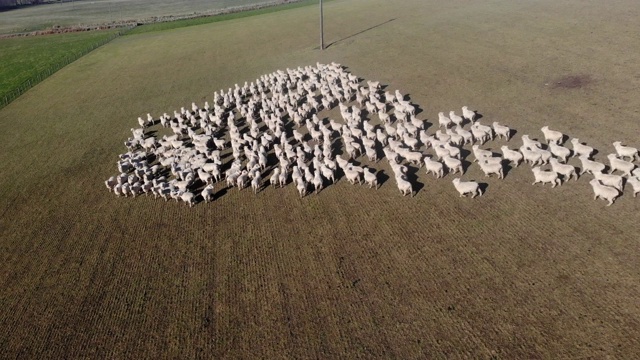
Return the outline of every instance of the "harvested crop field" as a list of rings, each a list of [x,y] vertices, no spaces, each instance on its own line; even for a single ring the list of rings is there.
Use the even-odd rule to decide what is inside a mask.
[[[521,134],[541,139],[540,127],[548,125],[599,149],[596,158],[605,162],[616,140],[639,148],[640,12],[634,1],[596,2],[568,1],[427,1],[335,0],[325,5],[326,51],[318,51],[317,7],[308,7],[175,30],[120,37],[54,74],[0,111],[0,347],[5,358],[487,358],[514,359],[637,358],[640,354],[640,249],[639,198],[633,198],[630,187],[611,208],[602,200],[594,201],[588,175],[559,187],[531,185],[533,178],[528,165],[512,169],[503,180],[485,177],[474,164],[463,177],[488,183],[487,193],[477,199],[459,198],[448,175],[440,181],[418,169],[419,192],[414,198],[401,196],[391,178],[378,191],[340,181],[317,194],[300,199],[293,184],[281,189],[267,188],[258,194],[216,186],[221,196],[212,203],[189,206],[143,196],[135,199],[114,197],[102,183],[116,171],[115,163],[138,116],[167,112],[211,99],[214,92],[280,69],[337,61],[366,80],[377,80],[410,96],[424,111],[417,116],[437,125],[437,113],[469,105],[483,114],[482,123],[501,122],[519,131],[513,140],[486,143],[493,150],[504,144],[519,148]],[[372,166],[392,174],[385,159]]]

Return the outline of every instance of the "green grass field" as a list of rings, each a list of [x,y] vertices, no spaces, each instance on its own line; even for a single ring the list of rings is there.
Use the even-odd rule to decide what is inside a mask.
[[[49,359],[74,358],[192,358],[607,359],[640,358],[640,254],[638,246],[640,200],[632,196],[629,186],[612,207],[593,199],[589,174],[558,187],[534,185],[529,165],[511,169],[504,180],[485,177],[474,163],[463,177],[488,183],[487,193],[477,199],[459,198],[448,177],[438,180],[415,168],[422,190],[413,198],[400,196],[392,178],[375,191],[341,181],[301,200],[294,186],[268,188],[257,194],[216,185],[220,197],[212,203],[189,206],[143,196],[135,199],[117,197],[107,191],[103,181],[117,172],[116,161],[138,116],[155,115],[212,99],[212,93],[284,68],[337,61],[365,80],[380,80],[391,91],[398,89],[424,110],[418,117],[437,124],[437,113],[468,105],[482,113],[484,125],[497,120],[518,130],[514,140],[488,142],[484,148],[519,147],[524,133],[538,139],[545,124],[600,149],[595,159],[605,162],[615,140],[637,147],[640,75],[640,15],[635,1],[597,2],[543,0],[534,2],[492,1],[435,1],[335,0],[325,6],[326,51],[318,51],[318,11],[311,6],[228,21],[120,37],[66,67],[0,110],[0,347],[4,358]],[[556,86],[571,75],[586,80],[577,88]],[[391,174],[385,159],[371,166]]]
[[[271,13],[272,12],[293,9],[300,7],[312,5],[318,2],[314,0],[304,0],[299,2],[275,6],[261,9],[251,10],[234,13],[203,17],[191,19],[157,23],[143,25],[135,28],[128,34],[133,35],[149,32],[168,30],[184,27],[206,24],[223,21],[243,18],[253,16]]]
[[[0,97],[17,87],[27,80],[71,56],[77,53],[81,53],[115,34],[118,30],[83,32],[30,37],[21,37],[0,39]]]

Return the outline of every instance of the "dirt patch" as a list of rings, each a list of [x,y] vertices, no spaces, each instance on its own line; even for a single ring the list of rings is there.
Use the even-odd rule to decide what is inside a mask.
[[[554,80],[551,84],[553,89],[573,89],[582,88],[590,84],[594,81],[591,76],[582,74],[583,75],[569,75],[558,78]]]

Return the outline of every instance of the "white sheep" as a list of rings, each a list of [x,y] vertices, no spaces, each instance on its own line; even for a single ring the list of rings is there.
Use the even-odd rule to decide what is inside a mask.
[[[351,184],[355,184],[356,180],[360,185],[361,183],[360,172],[352,170],[348,168],[344,168],[343,171],[344,172],[347,179]]]
[[[628,178],[627,183],[631,185],[633,189],[634,197],[636,197],[639,192],[640,194],[640,178],[638,177],[633,176]]]
[[[451,119],[446,116],[443,112],[439,112],[438,115],[439,119],[438,117],[439,127],[445,126],[443,127],[448,128],[452,123]]]
[[[459,178],[454,178],[452,182],[454,186],[459,193],[461,198],[467,194],[472,194],[472,198],[482,194],[480,187],[478,183],[474,181],[463,181]]]
[[[185,202],[191,207],[195,204],[195,196],[192,192],[186,191],[185,192],[181,192],[179,196],[181,200]]]
[[[571,150],[563,146],[555,144],[556,143],[551,142],[550,144],[549,142],[549,151],[558,158],[561,162],[565,163],[569,160],[568,159],[571,154]]]
[[[492,174],[497,174],[501,180],[504,178],[504,172],[503,167],[501,163],[489,162],[488,162],[483,159],[479,161],[479,165],[482,170],[485,174],[486,177],[488,177]]]
[[[319,169],[316,169],[315,172],[314,176],[312,180],[312,183],[314,187],[314,192],[317,194],[323,187],[323,180],[321,176],[321,173]]]
[[[541,149],[542,147],[541,143],[540,142],[536,140],[530,139],[529,135],[522,135],[521,139],[523,143],[523,147],[524,146],[530,149],[534,149],[536,148]]]
[[[573,138],[571,141],[573,148],[573,156],[583,156],[583,155],[590,159],[592,155],[594,152],[594,148],[590,147],[590,146],[582,144],[578,138]]]
[[[636,148],[631,147],[622,145],[621,141],[617,141],[613,143],[613,145],[619,157],[623,158],[627,157],[631,159],[631,161],[635,161],[638,157],[638,149]]]
[[[427,174],[432,173],[438,178],[440,178],[444,176],[444,165],[438,161],[434,160],[432,160],[430,156],[425,156],[424,161],[425,166]]]
[[[594,172],[593,174],[595,179],[599,180],[602,184],[607,186],[612,187],[622,192],[623,190],[623,177],[618,175],[611,174],[607,174],[602,172]]]
[[[508,141],[510,140],[511,133],[511,129],[509,127],[502,125],[497,122],[493,122],[492,126],[497,137],[499,137],[503,138]]]
[[[307,191],[307,186],[306,182],[302,179],[298,179],[296,182],[296,187],[298,191],[301,198],[305,196]]]
[[[401,155],[404,157],[411,163],[415,165],[422,166],[422,160],[423,154],[420,152],[410,151],[406,151]]]
[[[375,187],[377,189],[379,188],[378,179],[376,171],[367,167],[364,167],[364,179],[365,183],[369,185],[369,188]]]
[[[457,172],[461,174],[464,174],[464,170],[463,168],[462,161],[458,159],[451,157],[447,155],[447,156],[442,157],[442,161],[443,161],[445,166],[447,166],[448,170],[448,172],[452,174]]]
[[[610,154],[606,157],[609,159],[611,169],[610,174],[617,170],[622,172],[628,177],[632,176],[632,172],[636,165],[631,162],[617,158],[616,154]]]
[[[596,161],[590,160],[588,156],[584,155],[580,155],[579,158],[581,162],[582,166],[582,168],[580,172],[580,176],[586,172],[593,174],[596,172],[603,172],[606,167],[605,165],[601,163]]]
[[[208,185],[202,190],[201,195],[205,202],[208,202],[213,201],[214,194],[213,191],[214,187],[211,183],[210,185]]]
[[[518,151],[509,149],[507,146],[502,146],[501,148],[503,155],[504,159],[508,160],[512,163],[518,168],[519,164],[523,161],[523,155]]]
[[[562,184],[560,179],[555,171],[543,170],[538,166],[534,166],[532,170],[535,180],[532,184],[533,186],[540,181],[543,185],[546,183],[551,183],[553,188],[557,185],[561,185]]]
[[[472,124],[475,119],[476,115],[476,112],[472,110],[468,109],[468,107],[467,106],[463,106],[462,109],[462,116],[467,119],[468,119]]]
[[[260,172],[256,172],[251,182],[251,186],[254,192],[256,195],[261,186],[262,180],[262,178]]]
[[[396,176],[396,178],[397,186],[400,192],[405,196],[410,193],[412,197],[416,194],[414,194],[412,185],[403,174],[398,176]]]
[[[541,154],[538,152],[531,150],[524,145],[519,149],[523,156],[524,160],[532,166],[539,165],[540,162],[541,164]]]
[[[566,164],[563,164],[558,161],[558,159],[552,158],[551,157],[550,162],[553,171],[562,175],[567,180],[568,180],[572,177],[574,177],[577,182],[578,179],[578,175],[574,166]]]
[[[548,144],[552,143],[552,142],[558,145],[561,143],[564,137],[564,134],[558,131],[552,130],[547,126],[543,126],[541,130]]]
[[[491,157],[494,155],[491,151],[483,149],[480,148],[479,145],[473,145],[472,147],[472,151],[475,157],[474,162],[478,162],[480,160],[484,158]]]
[[[238,177],[236,181],[237,183],[238,190],[242,190],[243,189],[247,186],[248,180],[249,179],[248,172],[247,170],[243,170],[241,174]]]
[[[601,184],[598,179],[593,179],[589,182],[592,187],[594,192],[594,200],[601,198],[610,202],[606,205],[609,206],[613,204],[615,200],[620,194],[618,190],[614,188]]]
[[[454,111],[450,111],[449,113],[449,117],[452,123],[453,123],[458,126],[462,126],[462,125],[464,121],[463,117],[456,115]]]

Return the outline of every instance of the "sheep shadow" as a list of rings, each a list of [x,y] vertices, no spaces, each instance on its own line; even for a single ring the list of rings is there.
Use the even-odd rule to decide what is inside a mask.
[[[482,196],[484,196],[489,186],[489,184],[484,182],[478,182],[479,188],[482,194]]]
[[[471,151],[468,150],[464,148],[460,148],[460,156],[461,160],[463,160],[467,159],[470,154],[471,156]],[[464,162],[463,165],[464,167]]]
[[[379,170],[376,175],[377,175],[378,182],[378,186],[380,187],[387,182],[390,178],[390,176],[386,174],[384,170]]]
[[[463,172],[465,174],[467,173],[472,164],[472,162],[465,160],[461,160],[462,164]]]
[[[502,162],[503,166],[503,173],[505,179],[513,168],[513,166],[511,166],[510,162],[506,161],[504,161]]]
[[[420,182],[416,181],[418,180],[418,172],[419,168],[418,167],[406,165],[407,171],[405,175],[407,179],[412,185],[414,191],[416,196],[424,187],[424,184]]]

